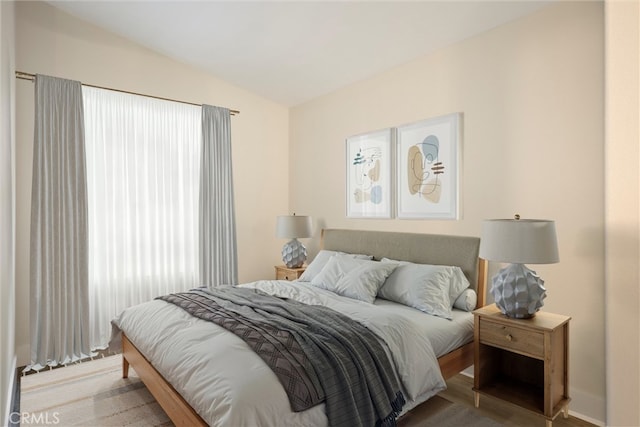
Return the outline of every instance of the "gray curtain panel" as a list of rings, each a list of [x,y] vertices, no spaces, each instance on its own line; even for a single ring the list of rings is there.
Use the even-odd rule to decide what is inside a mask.
[[[227,108],[202,105],[202,138],[199,209],[199,226],[200,234],[199,241],[200,275],[202,285],[210,287],[225,284],[237,284],[237,259],[235,215],[232,170],[232,160],[230,114]]]
[[[31,313],[31,362],[33,368],[67,363],[90,355],[88,303],[88,259],[87,196],[82,89],[80,82],[38,75],[35,82],[35,120],[32,189],[30,257]]]

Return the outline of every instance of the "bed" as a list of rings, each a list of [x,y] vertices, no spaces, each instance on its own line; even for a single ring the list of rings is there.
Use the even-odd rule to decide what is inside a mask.
[[[127,378],[129,366],[133,368],[176,426],[273,424],[276,419],[278,425],[324,425],[328,423],[322,403],[302,412],[290,413],[282,405],[288,405],[284,392],[274,385],[270,368],[249,350],[236,353],[236,348],[246,345],[233,334],[199,319],[195,320],[175,307],[167,310],[165,301],[154,301],[134,308],[126,321],[120,317],[116,333],[120,332],[123,358],[122,377]],[[277,296],[306,300],[312,304],[323,305],[346,313],[384,337],[408,398],[402,414],[421,403],[442,389],[442,379],[448,379],[473,364],[473,349],[472,314],[453,309],[448,319],[428,315],[409,307],[379,298],[369,304],[343,297],[305,282],[261,281],[241,286]],[[322,251],[368,255],[378,262],[399,262],[458,267],[477,294],[476,307],[485,306],[486,261],[478,258],[479,238],[473,237],[354,230],[326,229],[322,231],[321,244]],[[412,331],[416,336],[406,341],[394,341],[399,334],[384,325],[395,324],[434,323],[427,328],[437,331],[434,337],[422,339],[423,329]],[[427,367],[417,370],[406,367],[426,359],[427,351],[434,359],[436,372]],[[447,339],[449,329],[467,328],[461,338]],[[196,333],[206,333],[211,342],[196,337]],[[214,396],[208,391],[211,387],[224,392]],[[234,394],[237,387],[243,389],[242,395]],[[254,412],[249,407],[263,405]],[[208,374],[216,370],[225,373]],[[233,407],[242,409],[235,413]]]

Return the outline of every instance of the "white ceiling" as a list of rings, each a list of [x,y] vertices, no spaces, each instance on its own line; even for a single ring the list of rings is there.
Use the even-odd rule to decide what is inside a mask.
[[[469,37],[538,10],[551,1],[450,1],[249,1],[50,1],[53,6],[179,61],[199,67],[224,80],[287,106],[294,106],[425,55],[441,47]]]

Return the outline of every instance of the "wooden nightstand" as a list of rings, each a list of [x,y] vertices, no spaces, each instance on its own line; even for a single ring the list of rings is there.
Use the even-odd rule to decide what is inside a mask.
[[[568,388],[569,317],[540,311],[531,319],[516,319],[505,317],[494,304],[474,311],[475,325],[474,386],[475,407],[479,407],[480,394],[494,397],[510,402],[542,416],[546,419],[546,426],[551,427],[553,419],[562,411],[564,418],[568,418],[568,407],[570,400]]]
[[[289,268],[283,265],[279,266],[275,266],[276,280],[287,280],[291,281],[296,280],[300,277],[307,267],[305,266],[297,268]]]

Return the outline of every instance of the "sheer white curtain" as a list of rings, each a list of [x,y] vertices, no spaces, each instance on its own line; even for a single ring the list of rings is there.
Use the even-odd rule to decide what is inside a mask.
[[[83,87],[85,114],[89,227],[89,295],[91,319],[91,349],[106,348],[111,332],[110,321],[125,308],[167,293],[182,291],[199,285],[198,241],[198,215],[201,138],[201,107],[88,87]]]

